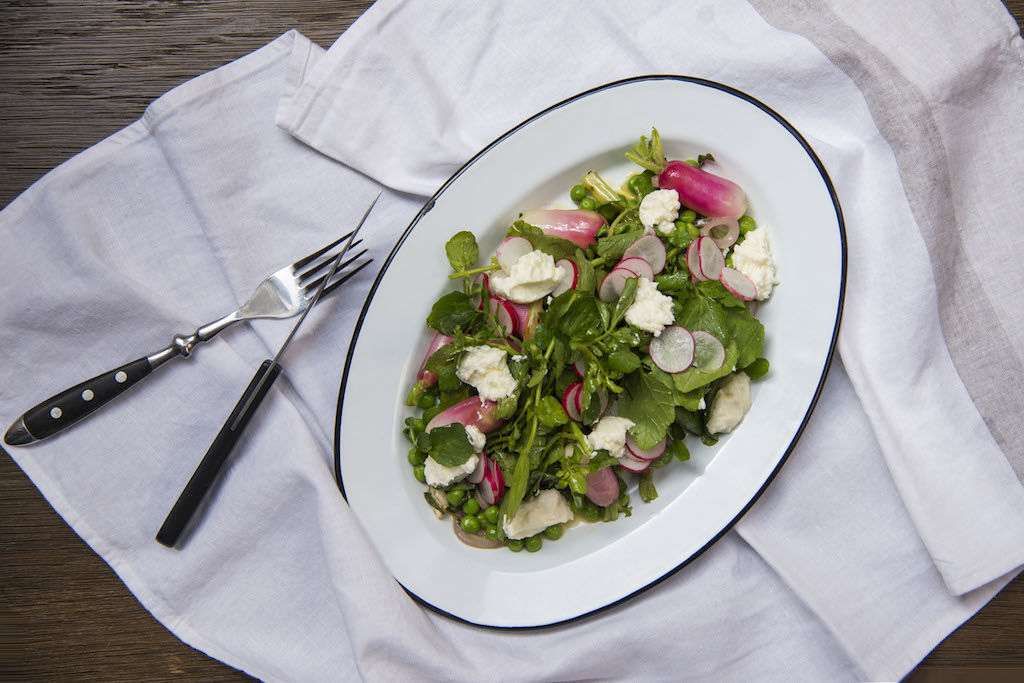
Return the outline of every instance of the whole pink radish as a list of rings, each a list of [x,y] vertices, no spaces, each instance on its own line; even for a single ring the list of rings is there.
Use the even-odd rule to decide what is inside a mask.
[[[495,430],[502,425],[503,421],[497,418],[498,403],[491,401],[482,400],[477,396],[472,396],[444,410],[430,421],[426,427],[427,433],[435,428],[455,423],[459,423],[465,426],[474,426],[485,434]]]
[[[595,243],[597,233],[605,224],[605,218],[595,211],[559,209],[535,209],[523,213],[520,218],[525,222],[539,228],[547,235],[564,239],[574,243],[582,249],[586,249]]]
[[[680,161],[669,161],[658,177],[658,187],[662,189],[671,189],[677,192],[680,203],[702,215],[736,219],[746,213],[747,203],[744,191],[735,182]]]

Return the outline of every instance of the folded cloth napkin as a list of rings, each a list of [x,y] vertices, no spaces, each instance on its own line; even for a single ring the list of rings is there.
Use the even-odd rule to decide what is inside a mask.
[[[985,3],[958,9],[962,34],[942,30],[944,83],[921,84],[930,71],[909,69],[911,39],[894,51],[882,35],[922,7],[857,9],[721,2],[701,7],[591,3],[585,12],[527,3],[402,5],[381,0],[326,53],[293,32],[247,57],[179,87],[150,106],[143,119],[58,168],[0,212],[0,266],[6,274],[0,308],[0,420],[7,423],[36,399],[150,349],[238,304],[261,276],[350,227],[382,183],[390,187],[365,229],[368,243],[381,257],[436,183],[484,143],[523,117],[587,86],[644,72],[684,72],[730,82],[769,102],[811,138],[839,187],[850,228],[850,293],[840,352],[818,410],[782,474],[740,525],[684,571],[615,609],[573,625],[522,633],[493,632],[452,622],[414,605],[388,576],[333,484],[330,453],[336,374],[370,277],[360,277],[315,312],[288,358],[286,376],[262,408],[185,553],[155,545],[152,535],[256,365],[287,334],[288,323],[262,322],[231,330],[187,361],[160,371],[123,402],[49,442],[11,453],[59,512],[113,568],[146,607],[184,641],[264,679],[645,679],[890,680],[902,676],[940,639],[989,600],[1021,563],[1022,493],[1009,460],[1021,458],[1020,430],[992,397],[1004,393],[1011,408],[1022,347],[1021,319],[991,293],[1014,283],[988,282],[964,300],[975,244],[966,226],[1007,216],[1014,160],[994,156],[994,144],[1020,134],[1008,118],[1020,104],[1020,40],[1001,8]],[[873,236],[907,252],[880,302],[877,267]],[[928,117],[933,158],[895,125]],[[995,368],[963,359],[968,343],[1002,344]],[[1000,234],[998,259],[1021,255],[1021,243]],[[981,156],[1003,170],[981,187]],[[941,18],[913,39],[938,42]],[[888,103],[914,93],[903,120]],[[985,329],[974,324],[979,305],[991,316]],[[919,181],[923,162],[940,190]]]

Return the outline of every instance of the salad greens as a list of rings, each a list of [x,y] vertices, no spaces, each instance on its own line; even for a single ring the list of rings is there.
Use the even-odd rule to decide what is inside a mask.
[[[408,459],[416,479],[429,485],[426,500],[439,516],[453,515],[458,537],[474,546],[539,551],[543,540],[559,539],[569,519],[607,522],[631,514],[630,481],[637,475],[639,496],[646,504],[658,498],[656,469],[691,458],[686,434],[714,443],[707,427],[718,386],[736,372],[745,372],[752,380],[766,376],[769,366],[764,356],[764,329],[746,303],[752,296],[745,275],[734,269],[716,239],[700,234],[703,215],[686,205],[656,231],[645,223],[646,197],[657,191],[658,177],[669,165],[656,129],[625,154],[640,168],[619,189],[591,170],[568,193],[579,209],[530,211],[537,224],[515,219],[496,255],[481,263],[479,246],[471,231],[456,232],[444,246],[457,288],[438,297],[425,321],[435,334],[407,402],[422,414],[406,418],[404,432],[411,444]],[[522,277],[510,266],[528,254],[533,261],[528,292],[545,291],[532,301],[512,300],[492,286],[490,276]],[[746,214],[738,222],[736,243],[757,226]],[[699,168],[715,161],[711,154],[700,154],[690,167]],[[657,283],[654,295],[640,286],[643,278]],[[656,320],[670,310],[671,324]],[[558,497],[538,495],[553,488]]]

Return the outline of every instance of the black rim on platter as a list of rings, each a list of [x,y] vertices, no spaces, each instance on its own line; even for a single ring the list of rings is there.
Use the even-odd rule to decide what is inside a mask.
[[[433,208],[436,201],[452,183],[486,153],[531,122],[575,101],[601,91],[636,82],[665,80],[691,83],[727,93],[753,105],[771,117],[796,139],[815,166],[828,192],[835,211],[839,233],[841,252],[840,284],[834,325],[828,351],[813,397],[797,429],[779,461],[764,482],[740,511],[713,537],[703,546],[657,579],[616,600],[579,615],[558,621],[530,626],[498,626],[476,623],[453,614],[421,598],[399,582],[407,594],[418,603],[444,616],[470,625],[502,630],[527,630],[547,628],[579,621],[610,609],[640,594],[667,579],[699,557],[728,532],[748,511],[773,481],[791,454],[806,427],[822,392],[835,352],[844,303],[847,274],[847,242],[844,218],[833,182],[821,161],[805,138],[780,114],[753,96],[725,84],[697,77],[665,74],[632,77],[607,83],[577,94],[553,105],[524,120],[489,143],[450,176],[424,205],[399,238],[374,280],[357,320],[344,365],[338,397],[334,433],[334,464],[336,481],[342,496],[347,500],[341,469],[340,452],[341,421],[348,378],[360,332],[376,292],[394,258],[420,220]]]

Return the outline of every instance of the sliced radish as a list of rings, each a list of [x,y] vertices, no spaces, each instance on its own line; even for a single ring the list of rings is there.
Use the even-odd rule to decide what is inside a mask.
[[[465,426],[474,426],[486,434],[500,427],[504,422],[496,417],[498,406],[497,402],[481,400],[478,396],[473,396],[446,409],[432,419],[425,428],[428,433],[435,428],[455,423],[463,424]]]
[[[600,403],[600,408],[598,412],[597,417],[598,418],[602,417],[608,409],[609,401],[608,395],[606,391],[600,390],[597,394],[598,399]]]
[[[581,380],[585,377],[586,367],[582,360],[578,360],[573,363],[573,367],[577,375]]]
[[[483,479],[478,486],[478,492],[485,503],[489,506],[499,503],[503,496],[505,491],[505,483],[502,471],[500,467],[495,460],[488,458],[485,464]]]
[[[615,300],[616,296],[614,292],[615,278],[611,277],[612,273],[608,273],[602,280],[598,290],[598,295],[600,300],[606,302],[611,302]]]
[[[585,496],[597,505],[604,507],[614,502],[619,496],[619,481],[610,467],[605,467],[587,475]]]
[[[632,472],[637,473],[643,472],[650,466],[650,462],[638,459],[633,456],[627,451],[623,457],[619,459],[619,465],[625,469]]]
[[[539,228],[548,235],[565,239],[572,242],[584,250],[593,245],[596,241],[597,232],[605,225],[605,220],[598,212],[583,210],[546,209],[538,209],[525,212],[521,215],[521,220]]]
[[[532,244],[525,238],[517,236],[508,237],[499,244],[495,255],[500,266],[506,271],[510,270],[513,264],[520,258],[533,250]]]
[[[582,419],[578,407],[578,395],[582,388],[582,382],[577,382],[569,385],[563,393],[562,402],[563,407],[570,419],[578,422]]]
[[[694,331],[692,334],[695,345],[693,359],[693,366],[702,372],[707,372],[719,369],[725,361],[725,349],[718,339],[706,331]]]
[[[751,279],[741,272],[735,269],[728,267],[724,267],[720,276],[720,280],[726,290],[738,298],[744,301],[750,301],[756,298],[757,294],[756,286]]]
[[[668,373],[674,373],[683,372],[693,363],[695,344],[693,335],[685,328],[673,325],[664,329],[660,336],[652,339],[649,346],[649,351],[652,361],[662,370]]]
[[[698,240],[694,240],[689,246],[687,250],[687,267],[694,280],[701,281],[706,280],[700,272],[699,266],[698,245]]]
[[[662,189],[675,189],[682,204],[702,215],[728,217],[737,219],[745,213],[747,205],[745,194],[737,184],[727,179],[677,160],[668,163],[657,179],[657,186]]]
[[[567,291],[576,287],[578,280],[578,268],[574,261],[570,259],[561,259],[555,264],[560,273],[559,283],[551,293],[552,296],[558,296]]]
[[[633,271],[623,268],[616,267],[607,275],[602,283],[599,295],[602,301],[611,302],[615,301],[620,297],[625,286],[626,281],[637,276]]]
[[[516,323],[517,319],[517,312],[514,305],[509,301],[495,297],[491,297],[490,302],[491,310],[496,320],[505,330],[505,336],[515,334],[517,331]]]
[[[639,277],[645,277],[652,281],[654,277],[654,270],[651,264],[643,258],[636,256],[621,259],[616,268],[622,268],[633,272]]]
[[[663,455],[667,447],[667,440],[663,440],[650,449],[640,449],[631,436],[627,434],[626,445],[629,454],[635,458],[642,461],[649,462],[655,460]]]
[[[710,237],[722,251],[735,244],[740,232],[738,221],[734,218],[720,217],[706,218],[700,229],[700,235]]]
[[[650,264],[654,274],[660,273],[665,267],[667,256],[664,245],[660,238],[654,235],[644,235],[638,239],[629,247],[625,251],[623,255],[623,260],[630,257],[640,257]]]
[[[484,479],[484,470],[486,461],[489,459],[485,452],[481,452],[476,467],[468,478],[469,483],[478,484]]]
[[[700,237],[693,243],[697,245],[697,252],[698,268],[701,274],[705,279],[712,280],[716,280],[720,277],[722,269],[724,266],[724,257],[722,252],[712,239],[707,237]]]

